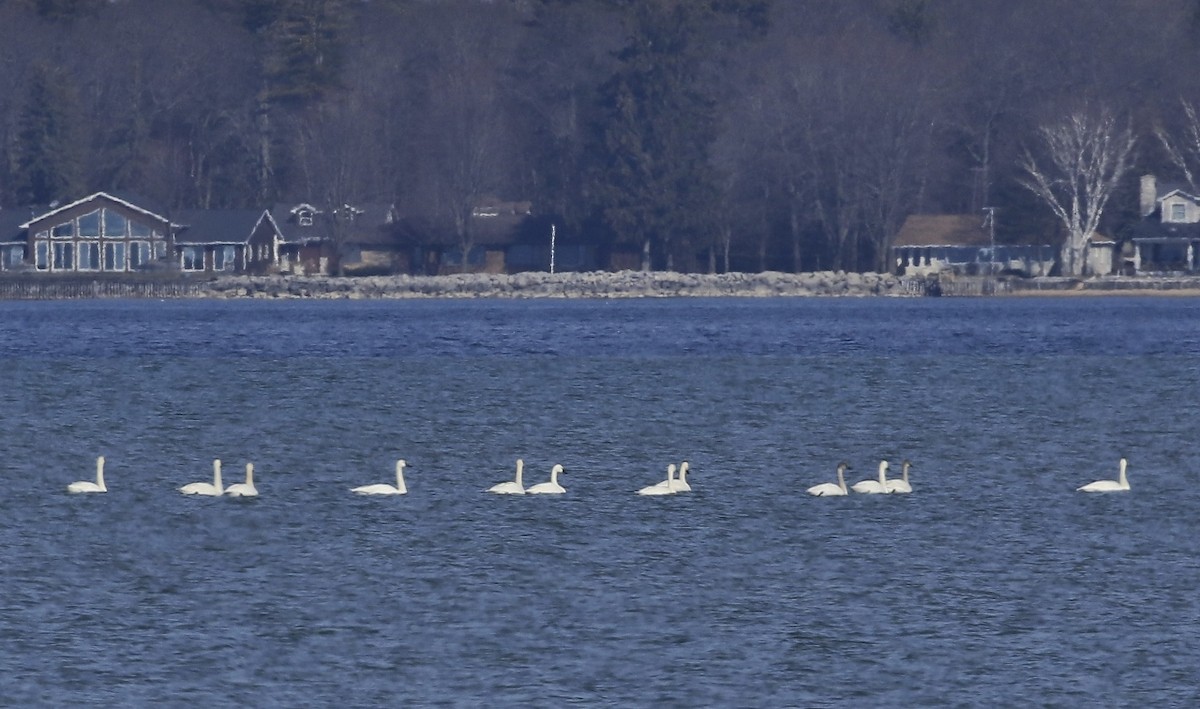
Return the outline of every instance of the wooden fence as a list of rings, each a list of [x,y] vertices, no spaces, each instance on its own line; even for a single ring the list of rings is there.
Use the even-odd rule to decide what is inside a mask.
[[[111,298],[144,298],[159,299],[203,296],[207,291],[203,281],[178,278],[119,278],[65,277],[38,275],[34,276],[0,276],[0,300],[45,300]]]

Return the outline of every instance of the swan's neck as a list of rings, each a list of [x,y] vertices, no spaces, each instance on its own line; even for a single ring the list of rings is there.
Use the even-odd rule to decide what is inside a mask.
[[[886,471],[889,465],[885,462],[881,462],[878,470],[879,480],[880,484],[886,485]]]
[[[397,462],[396,467],[396,486],[399,491],[405,491],[405,485],[403,477],[404,462]]]
[[[903,467],[902,474],[902,479],[906,484],[909,480],[909,471],[910,465],[906,463]]]
[[[1128,483],[1126,475],[1127,462],[1126,459],[1121,459],[1119,469],[1119,476],[1118,480],[1119,484],[1123,487],[1128,487]]]
[[[517,460],[516,472],[515,481],[518,487],[522,486],[523,468],[523,460]]]
[[[246,479],[245,481],[246,485],[252,487],[254,483],[253,482],[253,464],[248,463],[246,467]]]
[[[96,485],[102,490],[106,490],[106,487],[104,477],[104,458],[100,456],[97,460],[96,469]]]
[[[837,470],[838,485],[844,492],[847,488],[844,477],[844,466],[839,466]]]
[[[678,480],[681,482],[686,482],[686,475],[688,471],[689,466],[685,463],[679,467],[678,472]]]
[[[551,472],[551,484],[557,484],[558,476],[558,468],[556,465]]]
[[[218,489],[222,489],[221,466],[220,461],[214,461],[214,487]]]
[[[669,482],[675,479],[676,468],[674,464],[669,464],[667,471],[668,475],[667,476],[667,481]]]

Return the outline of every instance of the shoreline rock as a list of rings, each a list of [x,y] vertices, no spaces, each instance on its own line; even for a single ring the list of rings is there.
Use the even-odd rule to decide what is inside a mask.
[[[924,295],[915,281],[888,274],[843,272],[785,273],[780,272],[703,274],[664,272],[621,271],[617,272],[525,272],[514,274],[462,274],[439,276],[378,276],[356,277],[292,276],[221,276],[209,282],[200,297],[259,298],[362,299],[436,298],[643,298],[666,297],[861,297],[874,296],[909,297]]]

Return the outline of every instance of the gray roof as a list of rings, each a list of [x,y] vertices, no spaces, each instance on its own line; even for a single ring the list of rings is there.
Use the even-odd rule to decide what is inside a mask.
[[[175,221],[182,227],[176,236],[176,244],[243,244],[248,242],[260,220],[267,217],[264,209],[211,209],[209,210],[186,210],[178,212],[175,216]]]

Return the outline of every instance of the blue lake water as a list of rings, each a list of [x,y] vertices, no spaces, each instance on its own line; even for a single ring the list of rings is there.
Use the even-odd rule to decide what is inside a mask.
[[[1200,631],[1200,450],[1200,300],[1181,298],[1023,299],[754,299],[332,302],[194,301],[0,302],[0,411],[6,443],[0,520],[0,705],[160,706],[1193,706],[1199,701]],[[913,495],[811,498],[805,488],[834,479],[838,460],[851,463],[850,482],[872,477],[881,458],[913,461]],[[212,458],[223,459],[228,483],[253,461],[261,497],[255,500],[185,498],[177,487],[210,478]],[[561,462],[567,494],[559,498],[493,496],[482,491],[510,477],[520,456],[530,485]],[[632,494],[686,458],[693,493],[650,498]],[[408,496],[381,499],[354,496],[351,486],[388,481],[397,457],[407,459]],[[1084,496],[1075,487],[1116,474],[1120,456],[1130,459],[1131,493]],[[96,455],[106,456],[107,495],[67,495],[67,483],[92,477]]]

